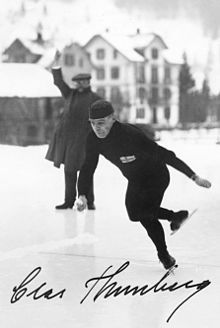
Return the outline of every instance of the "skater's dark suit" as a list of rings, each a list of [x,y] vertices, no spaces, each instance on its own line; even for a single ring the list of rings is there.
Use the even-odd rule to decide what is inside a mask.
[[[91,106],[90,117],[93,130],[88,136],[87,140],[86,155],[86,159],[79,176],[78,187],[79,195],[86,195],[95,170],[97,165],[100,154],[119,168],[128,181],[125,203],[130,220],[135,221],[140,221],[157,248],[158,255],[161,261],[168,253],[163,229],[161,224],[157,219],[163,219],[171,221],[175,218],[175,212],[160,207],[164,193],[169,184],[169,172],[166,165],[170,165],[190,178],[195,178],[195,172],[187,165],[183,161],[176,157],[175,153],[160,146],[152,140],[148,139],[144,133],[136,127],[130,124],[121,123],[115,120],[112,114],[113,110],[110,103],[98,101]],[[103,119],[103,115],[109,115]],[[107,111],[105,107],[109,108]]]

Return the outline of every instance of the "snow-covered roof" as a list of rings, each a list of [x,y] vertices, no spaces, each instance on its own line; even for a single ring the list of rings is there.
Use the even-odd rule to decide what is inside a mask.
[[[166,61],[171,64],[174,64],[179,65],[183,64],[183,60],[182,55],[179,51],[175,51],[174,49],[166,49],[164,50],[163,51],[163,56]]]
[[[44,41],[44,43],[42,45],[38,43],[34,40],[30,40],[26,38],[19,37],[12,40],[9,40],[4,46],[5,50],[11,46],[16,40],[18,40],[28,49],[34,54],[41,55],[43,55],[48,47],[49,43],[49,41]]]
[[[101,33],[103,34],[96,35],[91,39],[88,42],[85,46],[86,49],[87,44],[88,44],[94,39],[98,37],[101,37],[110,44],[123,55],[128,59],[131,61],[138,62],[143,62],[144,60],[144,58],[139,54],[135,51],[132,45],[130,38],[127,36],[117,34],[105,33]]]
[[[57,87],[53,83],[52,74],[45,69],[40,66],[36,64],[10,63],[0,63],[0,97],[27,97],[31,98],[50,97],[59,97],[61,96],[60,92]]]
[[[167,47],[167,46],[162,38],[158,35],[154,33],[137,33],[137,34],[129,36],[131,40],[133,48],[145,48],[149,46],[150,44],[155,38],[159,38],[164,45],[166,49]]]

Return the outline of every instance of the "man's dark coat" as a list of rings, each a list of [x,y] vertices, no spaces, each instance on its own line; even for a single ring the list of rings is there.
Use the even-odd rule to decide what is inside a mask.
[[[89,116],[89,108],[91,104],[100,98],[96,93],[92,92],[90,87],[87,88],[80,92],[76,89],[71,88],[63,81],[61,69],[53,69],[52,71],[55,85],[59,88],[65,100],[64,109],[60,120],[56,128],[48,149],[46,156],[46,159],[54,162],[54,166],[59,167],[63,163],[66,171],[71,171],[80,170],[85,158],[85,146],[87,135],[91,128],[88,120]]]

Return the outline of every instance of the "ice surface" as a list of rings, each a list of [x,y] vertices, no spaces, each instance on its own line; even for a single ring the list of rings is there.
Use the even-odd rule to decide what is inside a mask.
[[[176,210],[183,208],[191,209],[198,208],[197,212],[178,233],[171,237],[168,224],[163,222],[170,253],[177,258],[179,266],[174,275],[168,277],[167,282],[184,283],[192,279],[197,284],[207,279],[211,281],[210,285],[187,301],[173,316],[168,323],[166,321],[173,309],[196,290],[182,288],[174,292],[149,293],[144,296],[126,296],[110,297],[106,299],[102,297],[93,302],[94,292],[81,305],[80,302],[88,291],[84,284],[90,278],[99,276],[112,264],[112,273],[128,260],[131,265],[113,280],[124,286],[130,285],[135,286],[152,285],[159,281],[165,273],[157,258],[153,245],[139,223],[133,223],[128,220],[124,205],[124,194],[126,187],[126,181],[117,169],[105,160],[101,159],[95,175],[95,193],[97,210],[79,213],[74,210],[55,211],[54,206],[63,201],[63,170],[54,168],[52,164],[44,159],[47,146],[26,147],[0,146],[1,165],[0,176],[0,195],[1,199],[0,220],[0,326],[4,328],[25,327],[59,327],[134,328],[138,327],[163,328],[219,327],[220,318],[219,312],[220,300],[220,243],[219,203],[220,191],[219,187],[220,177],[220,146],[215,143],[215,136],[208,140],[201,135],[201,139],[193,137],[182,140],[176,136],[163,135],[161,144],[175,151],[178,156],[184,160],[199,174],[211,180],[213,185],[210,190],[202,189],[174,169],[170,169],[171,183],[164,197],[163,205]],[[18,286],[31,271],[39,266],[43,269],[30,285],[30,291],[47,281],[47,287],[42,290],[53,288],[56,292],[66,287],[66,291],[62,299],[56,298],[48,300],[42,298],[34,301],[32,297],[24,297],[14,304],[10,303],[14,286]]]

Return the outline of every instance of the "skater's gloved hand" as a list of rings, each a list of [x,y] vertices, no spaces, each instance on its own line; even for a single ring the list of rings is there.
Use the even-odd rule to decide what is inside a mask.
[[[211,187],[211,183],[207,180],[202,178],[195,174],[191,177],[193,181],[195,181],[196,184],[202,187],[209,188]]]
[[[82,210],[86,209],[87,205],[87,199],[84,195],[80,195],[77,200],[76,202],[76,206],[78,211],[84,211]]]

